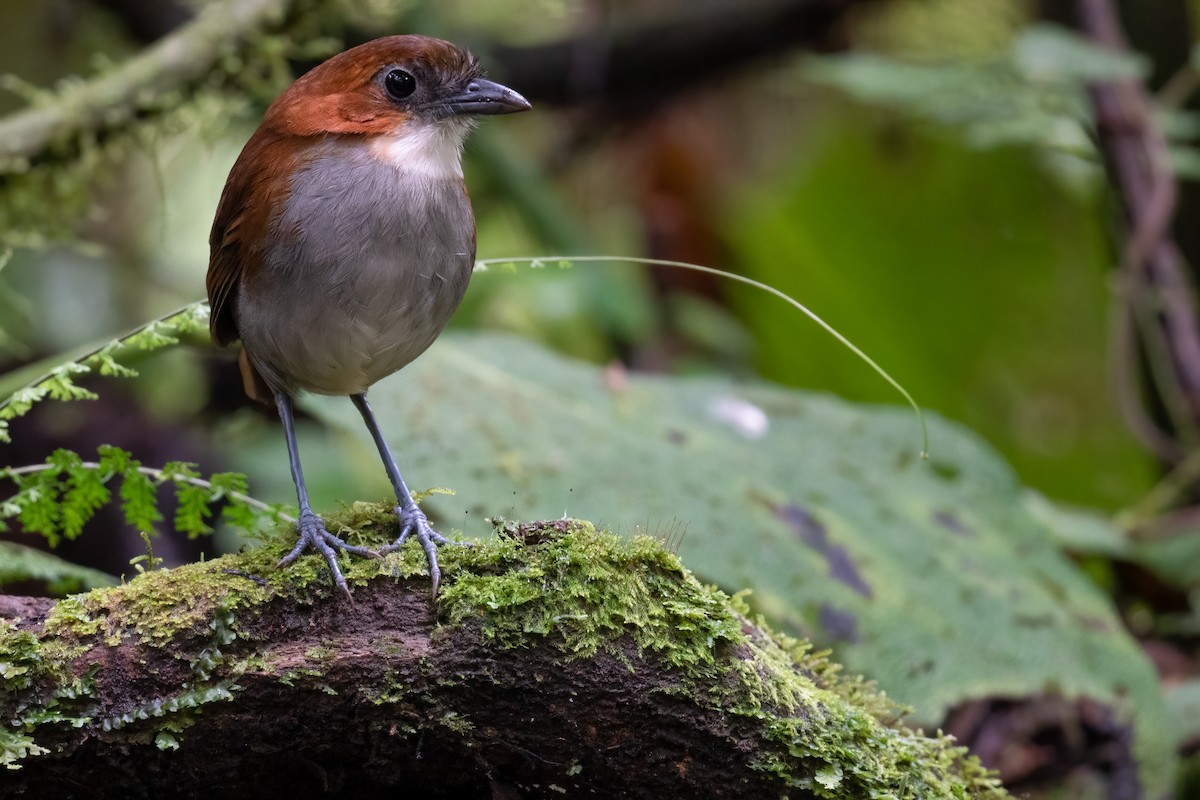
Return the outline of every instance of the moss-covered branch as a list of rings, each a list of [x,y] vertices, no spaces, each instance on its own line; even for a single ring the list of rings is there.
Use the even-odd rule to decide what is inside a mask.
[[[67,140],[85,131],[94,134],[126,124],[142,110],[159,105],[161,96],[188,86],[210,73],[215,63],[251,35],[280,24],[295,0],[226,0],[210,4],[194,20],[116,68],[96,78],[70,84],[50,100],[0,120],[0,164],[11,166],[34,159],[50,144]]]
[[[3,788],[34,788],[43,796],[303,797],[330,791],[392,797],[399,786],[421,797],[974,797],[1003,798],[992,777],[947,739],[924,737],[897,724],[894,704],[798,643],[773,636],[749,621],[737,601],[699,583],[654,539],[624,540],[566,520],[511,528],[478,548],[445,550],[443,592],[434,607],[416,547],[381,561],[355,560],[346,566],[356,601],[351,605],[333,596],[322,561],[312,556],[281,572],[272,566],[284,544],[169,571],[144,574],[124,586],[76,596],[53,605],[8,604],[9,614],[24,617],[0,626],[0,676],[4,756],[12,763]],[[369,543],[388,538],[394,521],[387,507],[358,505],[333,521]]]

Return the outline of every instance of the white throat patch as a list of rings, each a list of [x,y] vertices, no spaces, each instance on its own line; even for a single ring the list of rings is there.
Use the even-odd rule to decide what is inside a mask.
[[[400,134],[379,136],[371,144],[370,151],[373,156],[403,171],[433,179],[463,178],[461,160],[463,144],[471,126],[456,120],[434,123],[409,123]]]

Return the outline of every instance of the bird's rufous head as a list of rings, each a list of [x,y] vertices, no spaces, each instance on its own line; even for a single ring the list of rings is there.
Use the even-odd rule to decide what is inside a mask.
[[[415,35],[398,35],[377,39],[336,55],[297,79],[269,109],[264,122],[282,133],[297,136],[330,134],[373,135],[394,135],[407,126],[413,127],[482,114],[504,114],[527,110],[531,106],[520,94],[485,78],[482,68],[469,52],[445,40]]]

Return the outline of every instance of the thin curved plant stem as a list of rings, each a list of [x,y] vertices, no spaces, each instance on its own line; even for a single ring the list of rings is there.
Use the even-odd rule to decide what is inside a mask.
[[[723,277],[751,286],[780,298],[800,311],[869,366],[903,397],[916,414],[920,425],[922,441],[921,458],[927,460],[929,447],[927,426],[923,412],[909,392],[885,370],[863,351],[814,312],[787,294],[769,285],[747,277],[716,268],[678,261],[630,256],[547,256],[535,258],[530,257],[485,259],[476,261],[476,269],[485,269],[492,265],[527,263],[534,265],[549,263],[633,263],[691,270]]]

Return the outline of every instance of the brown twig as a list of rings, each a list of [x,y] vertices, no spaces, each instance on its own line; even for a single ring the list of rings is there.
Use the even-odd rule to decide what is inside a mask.
[[[1118,363],[1116,374],[1122,384],[1134,381],[1136,354],[1142,353],[1173,430],[1169,435],[1155,425],[1128,386],[1121,390],[1122,410],[1133,431],[1153,453],[1168,463],[1177,463],[1200,439],[1200,329],[1197,325],[1194,289],[1186,272],[1181,254],[1169,231],[1176,205],[1176,187],[1169,163],[1167,141],[1153,121],[1150,103],[1141,82],[1126,78],[1092,85],[1090,91],[1100,142],[1115,185],[1121,196],[1130,228],[1129,239],[1122,255],[1120,286],[1125,287],[1115,330],[1121,340],[1113,350]],[[1112,0],[1078,0],[1077,12],[1080,29],[1100,46],[1123,51],[1126,47]]]
[[[1162,463],[1174,463],[1184,456],[1183,450],[1171,435],[1162,429],[1146,410],[1137,389],[1139,378],[1135,367],[1137,362],[1137,330],[1130,300],[1131,291],[1123,282],[1117,281],[1114,290],[1115,299],[1112,315],[1109,350],[1112,355],[1112,378],[1118,405],[1127,426],[1137,439]]]

